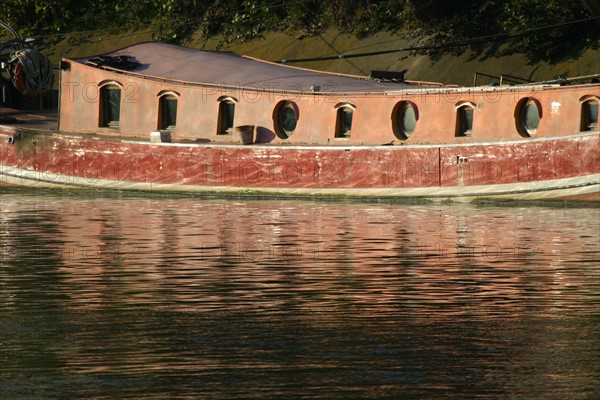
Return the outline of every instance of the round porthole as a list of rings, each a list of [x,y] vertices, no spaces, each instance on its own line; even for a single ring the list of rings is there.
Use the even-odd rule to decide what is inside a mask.
[[[402,101],[395,105],[392,115],[392,121],[394,134],[398,139],[405,140],[409,138],[412,134],[415,131],[418,119],[418,110],[415,104],[409,101]]]
[[[299,115],[298,108],[295,103],[288,101],[280,101],[276,107],[274,115],[275,129],[277,136],[282,139],[287,139],[293,134],[296,128]]]
[[[528,132],[535,133],[539,125],[540,119],[540,114],[537,105],[533,102],[529,102],[524,106],[523,117],[523,123]]]
[[[525,137],[530,137],[536,134],[542,117],[542,112],[540,104],[538,101],[532,98],[522,99],[518,104],[516,115],[516,122],[517,128],[520,134]]]

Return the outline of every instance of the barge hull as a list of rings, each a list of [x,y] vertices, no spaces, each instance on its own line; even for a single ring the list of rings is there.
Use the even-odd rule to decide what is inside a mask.
[[[34,187],[93,188],[99,189],[202,193],[247,193],[301,196],[341,196],[449,199],[467,201],[478,199],[561,200],[600,201],[600,136],[596,133],[575,135],[558,138],[533,139],[529,141],[451,145],[373,146],[287,146],[178,143],[152,143],[141,141],[28,130],[6,126],[0,129],[0,184]]]

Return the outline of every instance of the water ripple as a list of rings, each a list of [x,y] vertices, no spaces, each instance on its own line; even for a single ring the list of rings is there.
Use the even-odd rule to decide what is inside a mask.
[[[600,342],[597,333],[600,320],[600,210],[596,208],[503,207],[464,205],[406,205],[177,199],[68,197],[22,193],[2,193],[0,224],[0,398],[143,398],[152,399],[175,398],[507,398],[582,399],[599,397]]]

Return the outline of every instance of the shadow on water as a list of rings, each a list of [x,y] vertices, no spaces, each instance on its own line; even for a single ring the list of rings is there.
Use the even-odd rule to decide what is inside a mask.
[[[81,197],[5,191],[0,198],[0,398],[310,398],[598,398],[600,352],[598,298],[600,291],[600,209],[594,208],[500,206],[494,205],[395,204],[231,199]]]

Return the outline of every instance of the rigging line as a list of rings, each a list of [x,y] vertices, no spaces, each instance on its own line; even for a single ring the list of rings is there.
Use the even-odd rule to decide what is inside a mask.
[[[113,28],[109,29],[100,29],[92,31],[83,31],[79,32],[75,31],[67,33],[59,33],[52,35],[33,36],[32,39],[38,39],[48,37],[56,37],[74,35],[86,35],[92,33],[116,31],[121,30],[118,28]],[[92,41],[96,42],[100,42],[106,40],[110,40],[125,37],[135,36],[142,35],[153,31],[148,29],[141,31],[136,31],[115,36],[109,36],[105,38],[96,39],[96,38]]]
[[[341,59],[365,57],[408,51],[413,51],[432,50],[456,47],[461,46],[478,43],[498,41],[504,40],[529,34],[565,26],[572,25],[595,20],[600,20],[600,16],[597,16],[573,21],[554,24],[520,31],[503,33],[475,38],[466,39],[435,45],[430,45],[406,47],[402,48],[369,52],[349,54],[342,54],[334,56],[325,56],[304,58],[276,60],[272,62],[285,64],[298,62],[321,61]]]

